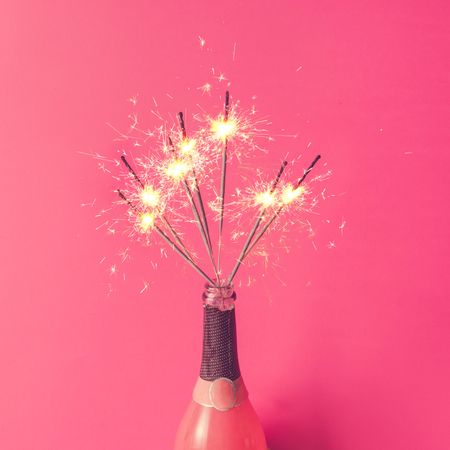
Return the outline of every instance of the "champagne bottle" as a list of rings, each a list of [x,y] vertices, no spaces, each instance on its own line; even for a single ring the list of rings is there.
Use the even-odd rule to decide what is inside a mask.
[[[207,286],[203,295],[204,305],[203,348],[200,375],[195,386],[192,399],[178,429],[176,437],[175,450],[267,450],[267,445],[261,424],[249,400],[247,391],[240,372],[237,350],[235,304],[236,294],[230,286],[220,288]]]

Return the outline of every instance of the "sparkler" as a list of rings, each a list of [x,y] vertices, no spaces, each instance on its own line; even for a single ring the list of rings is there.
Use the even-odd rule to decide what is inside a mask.
[[[156,209],[158,207],[160,199],[160,194],[158,191],[154,190],[152,186],[147,186],[143,183],[129,163],[123,154],[120,158],[128,170],[142,188],[140,195],[140,198],[144,206]],[[184,251],[185,255],[192,261],[193,261],[192,257],[178,234],[168,220],[164,214],[161,214],[161,220],[167,227],[174,238]],[[148,213],[141,214],[141,221],[140,225],[143,231],[147,231],[154,226],[154,214],[146,212]],[[117,194],[131,207],[136,210],[136,208],[119,189]]]
[[[214,266],[212,254],[212,247],[207,218],[202,197],[195,169],[192,164],[192,174],[194,182],[194,187],[195,191],[198,201],[202,217],[202,223],[206,238],[208,242],[208,250]],[[195,146],[195,140],[187,140],[187,136],[183,114],[181,111],[178,116],[182,132],[183,140],[181,147],[181,151],[185,154],[187,154],[192,162],[192,151]]]
[[[277,217],[281,214],[286,205],[295,200],[301,193],[301,185],[320,158],[322,156],[317,155],[313,161],[298,181],[294,189],[292,189],[290,185],[288,189],[289,194],[288,196],[283,192],[281,204],[276,211],[265,225],[252,244],[251,241],[262,219],[262,215],[265,213],[266,209],[263,209],[260,217],[255,224],[254,228],[250,234],[237,262],[228,280],[228,284],[231,284],[238,270],[244,259],[251,251],[258,242],[263,236]],[[284,168],[283,165],[275,181],[272,192],[275,189]]]
[[[220,208],[219,231],[218,256],[218,262],[217,264],[219,273],[221,273],[221,264],[220,257],[221,259],[222,242],[224,207],[225,195],[226,179],[227,157],[228,136],[234,131],[232,126],[228,123],[229,109],[229,91],[226,91],[225,98],[225,102],[224,117],[223,121],[216,121],[212,123],[212,130],[216,136],[224,140],[222,155],[222,171],[220,189]]]
[[[232,284],[231,283],[245,256],[252,240],[263,219],[266,212],[268,206],[267,204],[272,202],[266,201],[266,205],[262,209],[252,229],[249,234],[241,252],[229,278],[228,284]],[[283,161],[283,162],[278,173],[268,194],[269,198],[272,199],[272,195],[276,188],[283,172],[287,164],[287,161]]]
[[[147,232],[154,229],[163,240],[177,253],[211,285],[215,284],[211,278],[195,263],[190,255],[186,253],[171,240],[167,235],[155,222],[156,218],[153,214],[147,212],[140,215],[140,222],[139,224],[143,232]],[[127,203],[132,209],[137,210],[136,206],[124,195],[122,191],[117,190],[119,197]],[[170,230],[174,232],[172,226],[168,222],[166,218],[162,220],[169,226]],[[179,242],[184,246],[179,238],[178,237]]]
[[[180,147],[182,152],[188,159],[190,163],[190,166],[186,165],[182,160],[178,160],[178,166],[183,165],[183,168],[188,167],[192,170],[192,175],[194,182],[194,189],[200,207],[201,217],[193,196],[192,191],[187,181],[186,177],[190,170],[184,170],[180,171],[180,175],[183,179],[184,187],[187,195],[197,224],[203,241],[205,246],[214,271],[216,275],[216,280],[220,279],[216,268],[213,256],[211,241],[207,219],[195,169],[191,152],[195,144],[195,140],[187,141],[187,135],[183,113],[179,111],[178,115],[179,123],[182,134],[182,142]],[[172,141],[170,140],[171,147],[174,152],[174,146]]]
[[[251,138],[251,134],[244,124],[249,123],[239,115],[239,120],[230,106],[230,96],[228,90],[225,95],[224,113],[215,120],[208,120],[209,126],[188,137],[183,113],[178,113],[179,133],[175,133],[173,141],[162,126],[159,133],[163,142],[170,144],[164,145],[162,157],[140,158],[136,159],[137,168],[133,168],[124,154],[120,158],[129,175],[125,180],[126,185],[116,191],[120,198],[128,208],[128,217],[133,225],[133,232],[148,239],[153,231],[210,285],[218,287],[231,285],[241,265],[261,240],[278,217],[284,212],[302,204],[308,191],[303,185],[305,180],[320,158],[319,154],[295,183],[283,182],[282,177],[289,162],[283,161],[273,180],[268,184],[257,185],[257,189],[251,190],[252,196],[251,206],[258,208],[255,221],[246,238],[239,255],[228,277],[223,276],[222,252],[223,248],[224,225],[226,214],[226,188],[229,151],[229,141],[232,137],[241,138],[245,144]],[[215,277],[210,277],[186,246],[181,236],[169,219],[167,214],[182,214],[174,204],[180,185],[184,188],[188,202],[207,252]],[[213,243],[211,236],[206,206],[200,186],[210,178],[204,174],[210,174],[209,165],[216,162],[220,168],[220,192],[217,198],[218,225],[217,264],[214,258]],[[210,192],[214,190],[207,184]]]

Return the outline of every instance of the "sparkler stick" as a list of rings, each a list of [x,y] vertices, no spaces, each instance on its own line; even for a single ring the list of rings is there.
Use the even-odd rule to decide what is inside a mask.
[[[123,156],[122,154],[121,159],[123,163],[136,180],[141,186],[143,188],[145,187],[143,183],[138,176],[129,163],[124,155]]]
[[[242,262],[246,255],[248,249],[255,234],[261,223],[265,214],[267,207],[263,207],[252,229],[249,234],[240,254],[234,267],[228,280],[228,284],[232,284],[231,283]],[[272,194],[276,188],[283,172],[288,162],[284,160],[271,187],[270,194]]]
[[[228,141],[225,136],[223,151],[222,152],[222,170],[220,190],[220,208],[219,231],[218,254],[218,263],[217,263],[219,274],[221,271],[220,265],[221,263],[222,235],[223,231],[224,206],[225,194],[226,179],[227,157],[227,151]],[[229,91],[226,91],[225,96],[225,101],[224,122],[228,122],[229,110]]]
[[[185,189],[193,214],[201,235],[204,243],[209,251],[209,247],[204,227],[199,215],[198,209],[195,202],[193,197],[192,192],[186,179],[183,180],[183,185]],[[169,136],[168,141],[171,147],[171,152],[175,154],[175,148],[173,142]],[[182,129],[183,131],[184,126],[183,124]]]
[[[211,241],[207,221],[206,215],[197,179],[194,168],[193,170],[195,191],[199,202],[200,208],[203,219],[200,216],[199,211],[193,197],[191,189],[186,179],[183,180],[183,183],[198,227],[212,265],[217,279],[219,278],[212,251]],[[186,139],[187,134],[186,131],[183,113],[179,111],[178,117],[183,139]],[[175,152],[175,148],[170,137],[169,138],[169,143],[171,146],[173,152]]]
[[[178,234],[170,223],[167,219],[165,215],[162,215],[161,218],[165,225],[167,226],[173,237],[184,251],[184,252],[189,259],[193,262],[194,262],[193,258]]]
[[[242,263],[243,258],[244,260],[252,250],[263,236],[277,217],[280,215],[283,210],[285,205],[281,205],[264,226],[253,242],[248,248],[244,255],[242,256],[242,260],[237,262]],[[322,156],[318,155],[316,157],[304,173],[299,179],[296,184],[295,189],[299,188],[308,175],[321,157]],[[231,283],[236,273],[237,270],[230,276],[229,283]]]
[[[213,257],[212,252],[208,244],[208,240],[201,220],[199,215],[198,210],[193,197],[192,192],[186,180],[184,180],[184,185],[194,216],[196,222],[200,232],[201,236],[206,248],[216,276],[217,280],[219,279],[218,274]],[[213,282],[212,285],[216,285]]]
[[[212,245],[211,240],[207,218],[202,197],[198,181],[195,170],[195,168],[192,168],[192,175],[193,173],[195,191],[199,204],[204,228],[208,241],[209,251],[212,255]],[[182,112],[179,112],[178,116],[183,139],[186,139],[187,134],[185,126],[184,117]],[[192,156],[191,159],[192,162]]]
[[[162,220],[168,228],[173,237],[183,249],[188,257],[193,261],[193,259],[185,245],[181,239],[179,235],[170,223],[164,214],[162,214],[161,217]],[[129,163],[123,154],[121,157],[122,162],[138,182],[143,189],[146,189],[144,184]],[[136,208],[125,196],[119,189],[118,193],[121,198],[126,201],[128,205],[135,209]]]
[[[134,209],[136,209],[136,208],[132,203],[132,202],[127,199],[125,195],[124,195],[120,189],[119,189],[116,191],[120,198],[125,201],[128,205]]]
[[[194,217],[199,228],[200,233],[209,253],[208,239],[206,233],[203,222],[200,218],[199,212],[196,204],[193,197],[192,192],[186,179],[184,179],[183,184],[191,206],[193,213]],[[175,147],[170,137],[169,136],[168,141],[170,145],[172,153],[175,153]],[[184,121],[180,122],[180,126],[184,136],[185,132]],[[182,118],[182,113],[180,113],[180,114]]]
[[[211,285],[216,285],[209,276],[193,261],[191,257],[184,253],[164,232],[158,225],[154,225],[154,228],[160,237],[177,253],[198,273]],[[120,197],[131,207],[136,210],[139,209],[124,195],[122,191],[118,189],[117,192]],[[170,225],[168,226],[172,229]]]
[[[179,112],[178,115],[179,122],[182,133],[183,140],[184,139],[186,139],[187,134],[185,126],[184,117],[182,112]]]
[[[195,169],[192,170],[194,180],[194,184],[195,192],[197,196],[200,207],[201,215],[202,213],[203,222],[206,233],[208,240],[210,251],[212,254],[212,246],[209,228],[206,214],[204,204],[200,190],[199,184],[198,181],[196,174]]]
[[[307,169],[302,176],[298,181],[296,185],[296,188],[298,188],[306,178],[311,171],[314,167],[321,157],[321,155],[317,155],[313,161]]]
[[[155,230],[165,242],[189,264],[195,270],[212,286],[216,285],[212,279],[196,264],[168,237],[161,228],[155,225]]]

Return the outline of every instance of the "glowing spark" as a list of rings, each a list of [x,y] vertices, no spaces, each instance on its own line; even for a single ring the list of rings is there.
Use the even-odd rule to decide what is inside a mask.
[[[334,241],[329,241],[328,246],[329,250],[330,249],[336,248],[336,245]]]
[[[255,198],[255,202],[257,205],[261,205],[265,208],[267,208],[274,205],[275,201],[275,197],[273,193],[268,190],[269,191],[260,192],[256,193]]]
[[[151,112],[154,115],[160,120],[163,120],[162,116],[157,112],[152,109]]]
[[[202,91],[203,94],[212,92],[211,91],[212,87],[213,86],[209,83],[205,83],[205,84],[199,87],[198,89]]]
[[[211,126],[211,131],[216,139],[223,140],[233,136],[237,130],[237,124],[235,120],[229,119],[226,121],[222,119],[212,121]]]
[[[98,163],[98,167],[101,171],[105,173],[108,172],[106,173],[111,173],[110,170],[107,169],[105,165],[105,163],[101,162],[103,163]]]
[[[297,199],[305,192],[305,188],[302,186],[297,187],[299,188],[294,188],[292,184],[288,183],[284,188],[282,192],[281,197],[282,203],[286,205],[291,203]]]
[[[150,213],[145,213],[140,216],[139,221],[139,225],[142,232],[145,233],[149,231],[149,230],[153,228],[155,220],[155,218],[154,214]]]
[[[306,220],[306,222],[308,225],[308,236],[311,238],[315,236],[315,233],[309,220]]]
[[[339,228],[340,230],[342,236],[343,234],[344,228],[346,224],[346,223],[345,219],[342,219],[342,221],[340,225],[339,224]]]
[[[97,231],[110,223],[108,222],[110,221],[106,221],[104,222],[98,226],[96,228]]]
[[[127,248],[120,252],[119,251],[119,255],[121,258],[122,263],[126,261],[130,256],[128,252],[129,252],[129,248]]]
[[[111,208],[107,208],[109,209],[104,209],[100,210],[98,214],[97,213],[96,217],[100,217],[109,211],[110,211]],[[106,223],[108,223],[107,221]]]
[[[188,173],[191,167],[187,162],[181,159],[175,159],[170,161],[165,170],[166,174],[171,178],[176,181],[180,181],[184,179]]]
[[[85,207],[90,206],[88,207],[93,207],[96,201],[95,197],[91,202],[81,203],[81,207]]]
[[[180,148],[181,153],[185,155],[190,154],[191,154],[196,147],[196,140],[194,139],[186,139],[181,143]]]
[[[117,270],[117,268],[115,264],[111,266],[110,269],[110,274],[111,276],[116,274]]]
[[[207,41],[203,38],[204,37],[198,36],[199,41],[201,49],[202,48],[205,46],[206,42]]]
[[[154,208],[159,205],[160,199],[160,195],[159,191],[155,190],[151,185],[146,185],[142,191],[141,192],[140,198],[143,204],[148,207]]]
[[[135,114],[130,114],[129,117],[131,121],[132,122],[130,126],[131,130],[134,130],[138,124],[138,116]]]
[[[143,281],[144,286],[143,287],[140,292],[140,294],[142,294],[147,291],[149,287],[149,283],[145,281]]]

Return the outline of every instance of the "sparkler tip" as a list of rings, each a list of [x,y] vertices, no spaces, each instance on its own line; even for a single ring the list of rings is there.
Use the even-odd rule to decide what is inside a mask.
[[[183,112],[180,111],[178,114],[178,118],[180,126],[182,133],[183,139],[186,138],[186,131],[184,117]]]
[[[225,94],[225,121],[229,120],[228,119],[229,113],[229,101],[230,97],[228,89]]]

